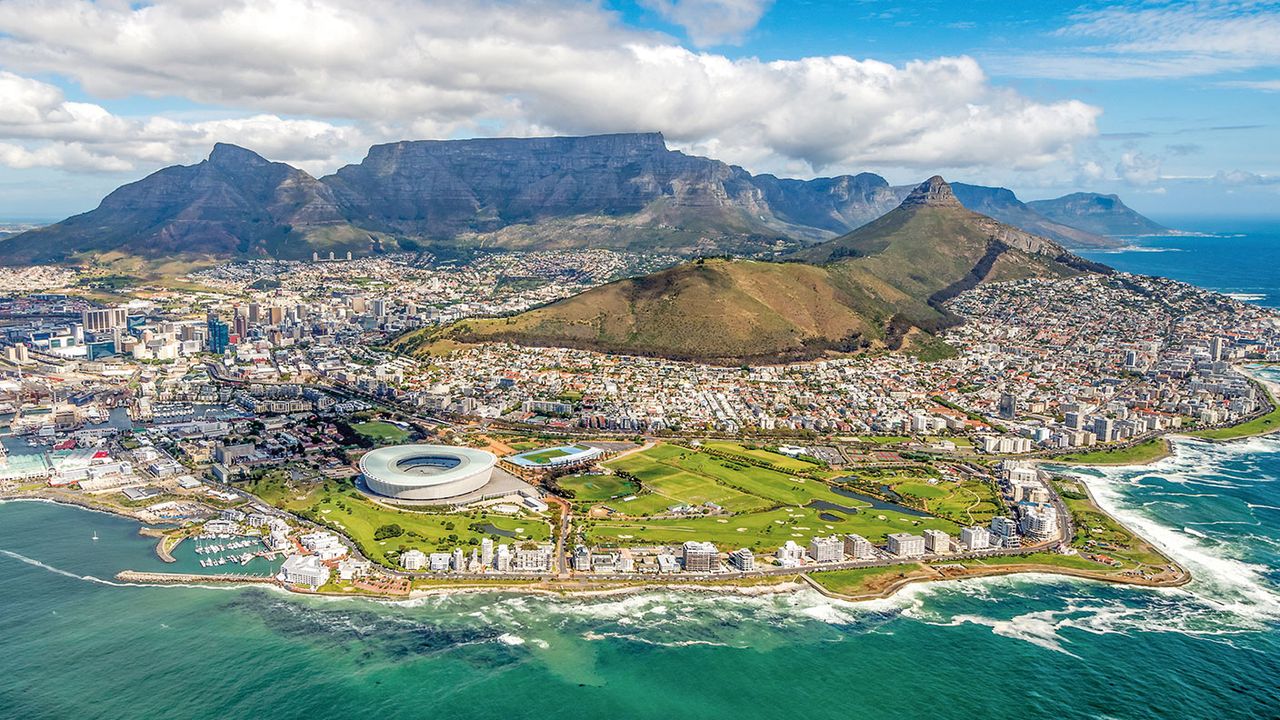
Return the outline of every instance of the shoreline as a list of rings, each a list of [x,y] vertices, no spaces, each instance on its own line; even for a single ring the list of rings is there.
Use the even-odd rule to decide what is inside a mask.
[[[1140,587],[1179,587],[1191,581],[1190,573],[1170,557],[1170,564],[1182,571],[1174,581],[1153,581],[1035,563],[983,567],[965,566],[958,572],[948,572],[935,565],[923,565],[932,575],[901,577],[873,592],[849,595],[827,589],[810,576],[822,569],[777,576],[779,582],[736,582],[732,579],[701,582],[686,580],[659,582],[646,579],[630,584],[626,579],[578,587],[559,585],[553,580],[537,583],[496,581],[492,584],[456,584],[411,590],[406,596],[356,592],[309,591],[291,587],[265,576],[230,576],[215,574],[122,570],[115,576],[118,581],[142,585],[176,585],[199,586],[203,584],[242,585],[270,585],[291,594],[338,599],[364,599],[379,602],[407,602],[440,596],[493,593],[578,598],[598,598],[666,591],[684,591],[746,596],[789,594],[806,589],[813,589],[827,597],[848,602],[862,602],[890,598],[902,589],[914,584],[1025,574],[1054,575]],[[131,513],[108,510],[88,503],[68,502],[63,498],[34,494],[0,498],[0,502],[42,502],[112,515],[140,522],[139,534],[150,537],[155,530]],[[160,538],[154,550],[163,559],[162,550],[167,536]],[[938,565],[947,565],[944,558]]]

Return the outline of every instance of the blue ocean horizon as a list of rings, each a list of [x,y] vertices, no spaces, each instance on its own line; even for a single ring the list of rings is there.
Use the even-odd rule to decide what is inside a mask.
[[[490,594],[444,596],[399,603],[306,597],[260,588],[126,586],[111,580],[118,570],[164,568],[132,520],[35,501],[0,503],[0,638],[0,718],[424,718],[699,718],[845,720],[968,719],[1014,715],[1065,718],[1260,718],[1280,716],[1280,436],[1224,443],[1178,440],[1172,456],[1148,466],[1072,471],[1087,483],[1103,507],[1190,569],[1195,579],[1183,588],[1148,589],[1046,575],[1026,575],[910,586],[887,600],[843,603],[810,591],[753,597],[669,591],[589,599]],[[1224,221],[1212,235],[1129,238],[1129,248],[1087,256],[1130,272],[1162,275],[1280,307],[1280,223],[1240,233]],[[1280,368],[1256,368],[1267,379],[1280,381]]]

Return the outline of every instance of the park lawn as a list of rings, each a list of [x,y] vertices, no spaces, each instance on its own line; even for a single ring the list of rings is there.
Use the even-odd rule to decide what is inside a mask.
[[[492,537],[501,542],[528,540],[544,541],[551,536],[545,519],[528,516],[511,516],[478,511],[454,513],[430,513],[396,509],[375,503],[348,486],[338,490],[331,484],[317,484],[302,490],[291,488],[282,481],[283,474],[271,473],[248,489],[254,494],[270,504],[295,513],[307,513],[313,520],[340,532],[353,540],[366,556],[377,561],[387,563],[386,551],[397,551],[401,545],[429,552],[445,550],[486,537]],[[380,542],[373,535],[380,526],[397,523],[406,533]]]
[[[730,512],[739,512],[763,509],[773,504],[764,499],[718,483],[709,477],[680,470],[676,470],[672,473],[643,482],[646,488],[656,494],[670,498],[674,501],[691,505],[699,505],[709,502],[715,503]]]
[[[987,558],[964,560],[963,565],[970,567],[1003,567],[1025,565],[1040,565],[1105,573],[1118,570],[1107,564],[1088,559],[1079,555],[1065,555],[1058,553],[1044,552],[1025,555],[1001,556]]]
[[[603,546],[677,544],[689,540],[711,541],[722,549],[749,547],[761,551],[774,550],[790,539],[804,546],[814,537],[851,533],[862,535],[874,543],[883,542],[888,533],[906,531],[918,534],[930,528],[956,534],[960,527],[949,521],[937,518],[916,518],[887,511],[873,511],[848,514],[830,511],[821,511],[838,519],[828,520],[819,517],[819,511],[812,509],[783,508],[728,517],[720,516],[643,520],[622,520],[608,519],[587,521],[584,529],[589,542]]]
[[[1126,563],[1131,568],[1136,565],[1164,566],[1169,561],[1143,540],[1101,510],[1086,497],[1072,497],[1073,493],[1061,494],[1075,524],[1076,534],[1071,545],[1082,551],[1104,554]]]
[[[624,497],[639,492],[639,488],[632,482],[615,475],[593,474],[595,475],[575,475],[563,476],[556,479],[556,484],[560,487],[573,492],[574,496],[573,500],[577,503],[594,503],[618,497]]]
[[[535,449],[540,446],[536,442],[528,441],[518,441],[509,443],[508,444],[512,449],[518,452],[526,452]]]
[[[848,506],[856,506],[857,501],[837,494],[822,482],[800,477],[795,477],[765,468],[728,462],[704,453],[689,453],[669,461],[689,471],[708,476],[721,483],[778,503],[801,506],[815,499],[823,500]]]
[[[911,479],[901,482],[890,484],[891,489],[903,496],[913,496],[923,499],[928,512],[956,519],[966,524],[987,524],[996,513],[998,506],[994,488],[986,482],[966,479],[958,482],[942,480],[933,485],[922,479]]]
[[[874,592],[886,586],[891,581],[921,573],[922,566],[917,564],[870,567],[831,571],[822,571],[811,573],[809,577],[827,590],[844,595],[856,596]]]
[[[1169,444],[1165,438],[1153,438],[1130,447],[1093,450],[1052,457],[1053,462],[1084,465],[1128,465],[1149,463],[1167,456],[1169,452]]]
[[[870,436],[859,436],[859,440],[864,442],[884,445],[908,442],[911,438],[907,436],[890,436],[886,435],[882,436],[868,435]]]
[[[769,463],[782,469],[794,472],[801,472],[819,468],[817,464],[764,449],[755,449],[747,448],[740,444],[726,441],[706,441],[702,444],[708,448],[729,454],[738,455]]]
[[[410,433],[397,425],[380,421],[371,421],[353,424],[352,427],[356,432],[377,442],[392,444],[401,443],[409,439]]]

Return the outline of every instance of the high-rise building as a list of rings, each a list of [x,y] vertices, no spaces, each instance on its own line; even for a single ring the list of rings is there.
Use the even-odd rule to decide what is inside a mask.
[[[492,567],[494,559],[494,541],[490,538],[486,537],[481,540],[480,549],[480,561],[482,565]]]
[[[1107,442],[1114,439],[1114,419],[1103,417],[1097,417],[1094,421],[1093,431],[1099,442]]]
[[[829,562],[837,562],[843,559],[844,542],[837,535],[825,538],[819,537],[812,538],[808,548],[808,555],[816,562],[822,563]]]
[[[990,533],[987,529],[980,526],[962,528],[960,536],[960,542],[967,550],[982,550],[990,547]]]
[[[754,555],[750,549],[746,548],[742,548],[729,554],[729,559],[731,564],[740,571],[744,572],[748,572],[755,569],[755,562]]]
[[[904,532],[888,534],[887,539],[887,548],[890,554],[900,557],[919,557],[925,553],[925,537]]]
[[[1219,361],[1223,359],[1224,351],[1225,348],[1223,338],[1219,337],[1214,337],[1210,342],[1210,355],[1212,360]]]
[[[1020,543],[1017,533],[1017,526],[1013,519],[1003,516],[994,516],[990,524],[990,538],[992,545],[1000,547],[1018,547]]]
[[[1010,393],[1002,393],[999,398],[998,411],[1001,418],[1010,419],[1016,419],[1018,412],[1018,405],[1016,397]]]
[[[683,545],[683,558],[684,570],[688,572],[712,572],[718,565],[718,552],[714,544],[709,542],[687,541]]]
[[[216,315],[210,314],[207,321],[207,337],[206,341],[211,352],[215,354],[224,354],[230,345],[230,329],[228,324],[219,319]]]
[[[931,553],[936,554],[946,553],[950,551],[950,538],[946,532],[933,529],[928,529],[924,531],[924,545],[926,550]]]
[[[844,553],[852,558],[859,559],[871,557],[873,554],[873,545],[865,538],[856,534],[846,534],[844,537]]]
[[[123,307],[115,307],[102,309],[87,309],[82,312],[82,325],[85,332],[103,332],[127,327],[128,321],[127,309]]]

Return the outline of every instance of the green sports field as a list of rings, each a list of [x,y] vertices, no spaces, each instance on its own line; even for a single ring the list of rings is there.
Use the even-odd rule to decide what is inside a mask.
[[[564,476],[556,479],[556,484],[561,487],[572,492],[574,503],[594,503],[632,495],[639,492],[639,487],[634,483],[615,475],[596,475],[574,475]]]
[[[405,442],[410,437],[410,433],[398,426],[387,422],[377,421],[355,423],[351,426],[355,431],[379,443],[394,444]]]

